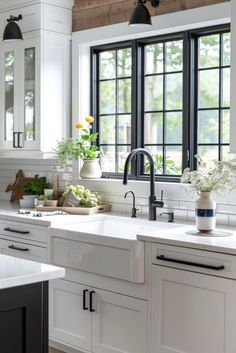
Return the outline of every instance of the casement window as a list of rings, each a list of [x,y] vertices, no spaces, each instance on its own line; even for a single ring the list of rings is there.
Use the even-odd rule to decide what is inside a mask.
[[[129,152],[134,148],[143,147],[150,151],[154,160],[157,180],[167,180],[178,181],[183,169],[188,166],[192,169],[196,168],[194,156],[197,152],[207,159],[229,159],[229,134],[230,56],[230,30],[229,26],[214,27],[180,33],[94,47],[91,51],[92,75],[91,109],[96,119],[95,127],[99,133],[99,146],[102,151],[101,160],[104,177],[118,177],[122,175],[124,162]],[[149,165],[143,156],[138,156],[130,171],[133,178],[140,179],[145,179],[149,172]]]

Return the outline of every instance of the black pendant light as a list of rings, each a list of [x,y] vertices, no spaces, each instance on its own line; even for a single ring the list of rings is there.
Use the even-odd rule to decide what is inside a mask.
[[[151,16],[149,11],[145,4],[149,1],[153,7],[158,7],[160,1],[158,0],[138,0],[138,1],[131,15],[129,23],[129,26],[132,27],[150,26],[152,25]]]
[[[22,15],[20,15],[17,17],[15,17],[11,15],[7,21],[8,23],[5,28],[3,36],[3,41],[22,40],[23,40],[22,32],[21,32],[20,28],[16,22],[21,20],[22,19]]]

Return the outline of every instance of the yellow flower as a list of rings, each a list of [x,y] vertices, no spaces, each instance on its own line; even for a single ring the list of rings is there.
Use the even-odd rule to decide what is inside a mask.
[[[78,129],[81,129],[85,126],[80,122],[79,122],[74,126]]]
[[[88,122],[90,124],[94,122],[94,120],[93,116],[87,116],[85,120],[87,121],[85,122]]]

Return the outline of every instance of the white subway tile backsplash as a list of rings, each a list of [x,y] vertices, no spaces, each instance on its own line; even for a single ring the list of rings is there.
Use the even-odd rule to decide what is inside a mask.
[[[236,228],[236,215],[229,215],[229,225],[231,226],[235,226]]]
[[[236,205],[222,204],[218,203],[217,206],[217,212],[231,213],[235,213],[236,215]]]
[[[189,210],[192,211],[190,210],[195,210],[195,202],[191,201],[184,201],[180,200],[179,207],[180,205],[180,208]]]
[[[195,211],[189,211],[187,212],[188,218],[187,217],[188,221],[192,221],[195,222],[196,214],[195,216]]]
[[[181,203],[177,200],[164,200],[165,208],[171,209],[175,208],[179,208],[179,203]]]
[[[228,225],[229,223],[229,216],[230,215],[226,214],[217,213],[216,216],[216,222],[217,224]]]

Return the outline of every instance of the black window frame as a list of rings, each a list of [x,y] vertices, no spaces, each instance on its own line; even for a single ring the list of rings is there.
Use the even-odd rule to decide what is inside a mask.
[[[91,47],[91,113],[95,118],[94,131],[99,131],[99,119],[97,118],[99,114],[99,86],[96,81],[99,76],[99,53],[103,51],[122,49],[130,46],[132,50],[132,96],[131,141],[131,149],[144,146],[144,136],[143,132],[144,124],[144,51],[145,45],[155,43],[179,39],[183,39],[183,103],[182,108],[183,112],[182,151],[182,169],[188,167],[192,170],[196,169],[196,160],[193,156],[197,153],[198,141],[198,123],[197,119],[198,107],[198,41],[199,37],[206,35],[230,32],[230,24],[218,25],[155,36],[102,45]],[[139,155],[132,163],[130,175],[130,179],[137,180],[148,180],[149,176],[144,173],[144,169],[143,156]],[[156,181],[165,182],[180,182],[180,176],[173,176],[169,175],[156,175]],[[103,172],[102,178],[121,179],[123,173],[113,173]],[[99,136],[97,144],[99,145]]]

